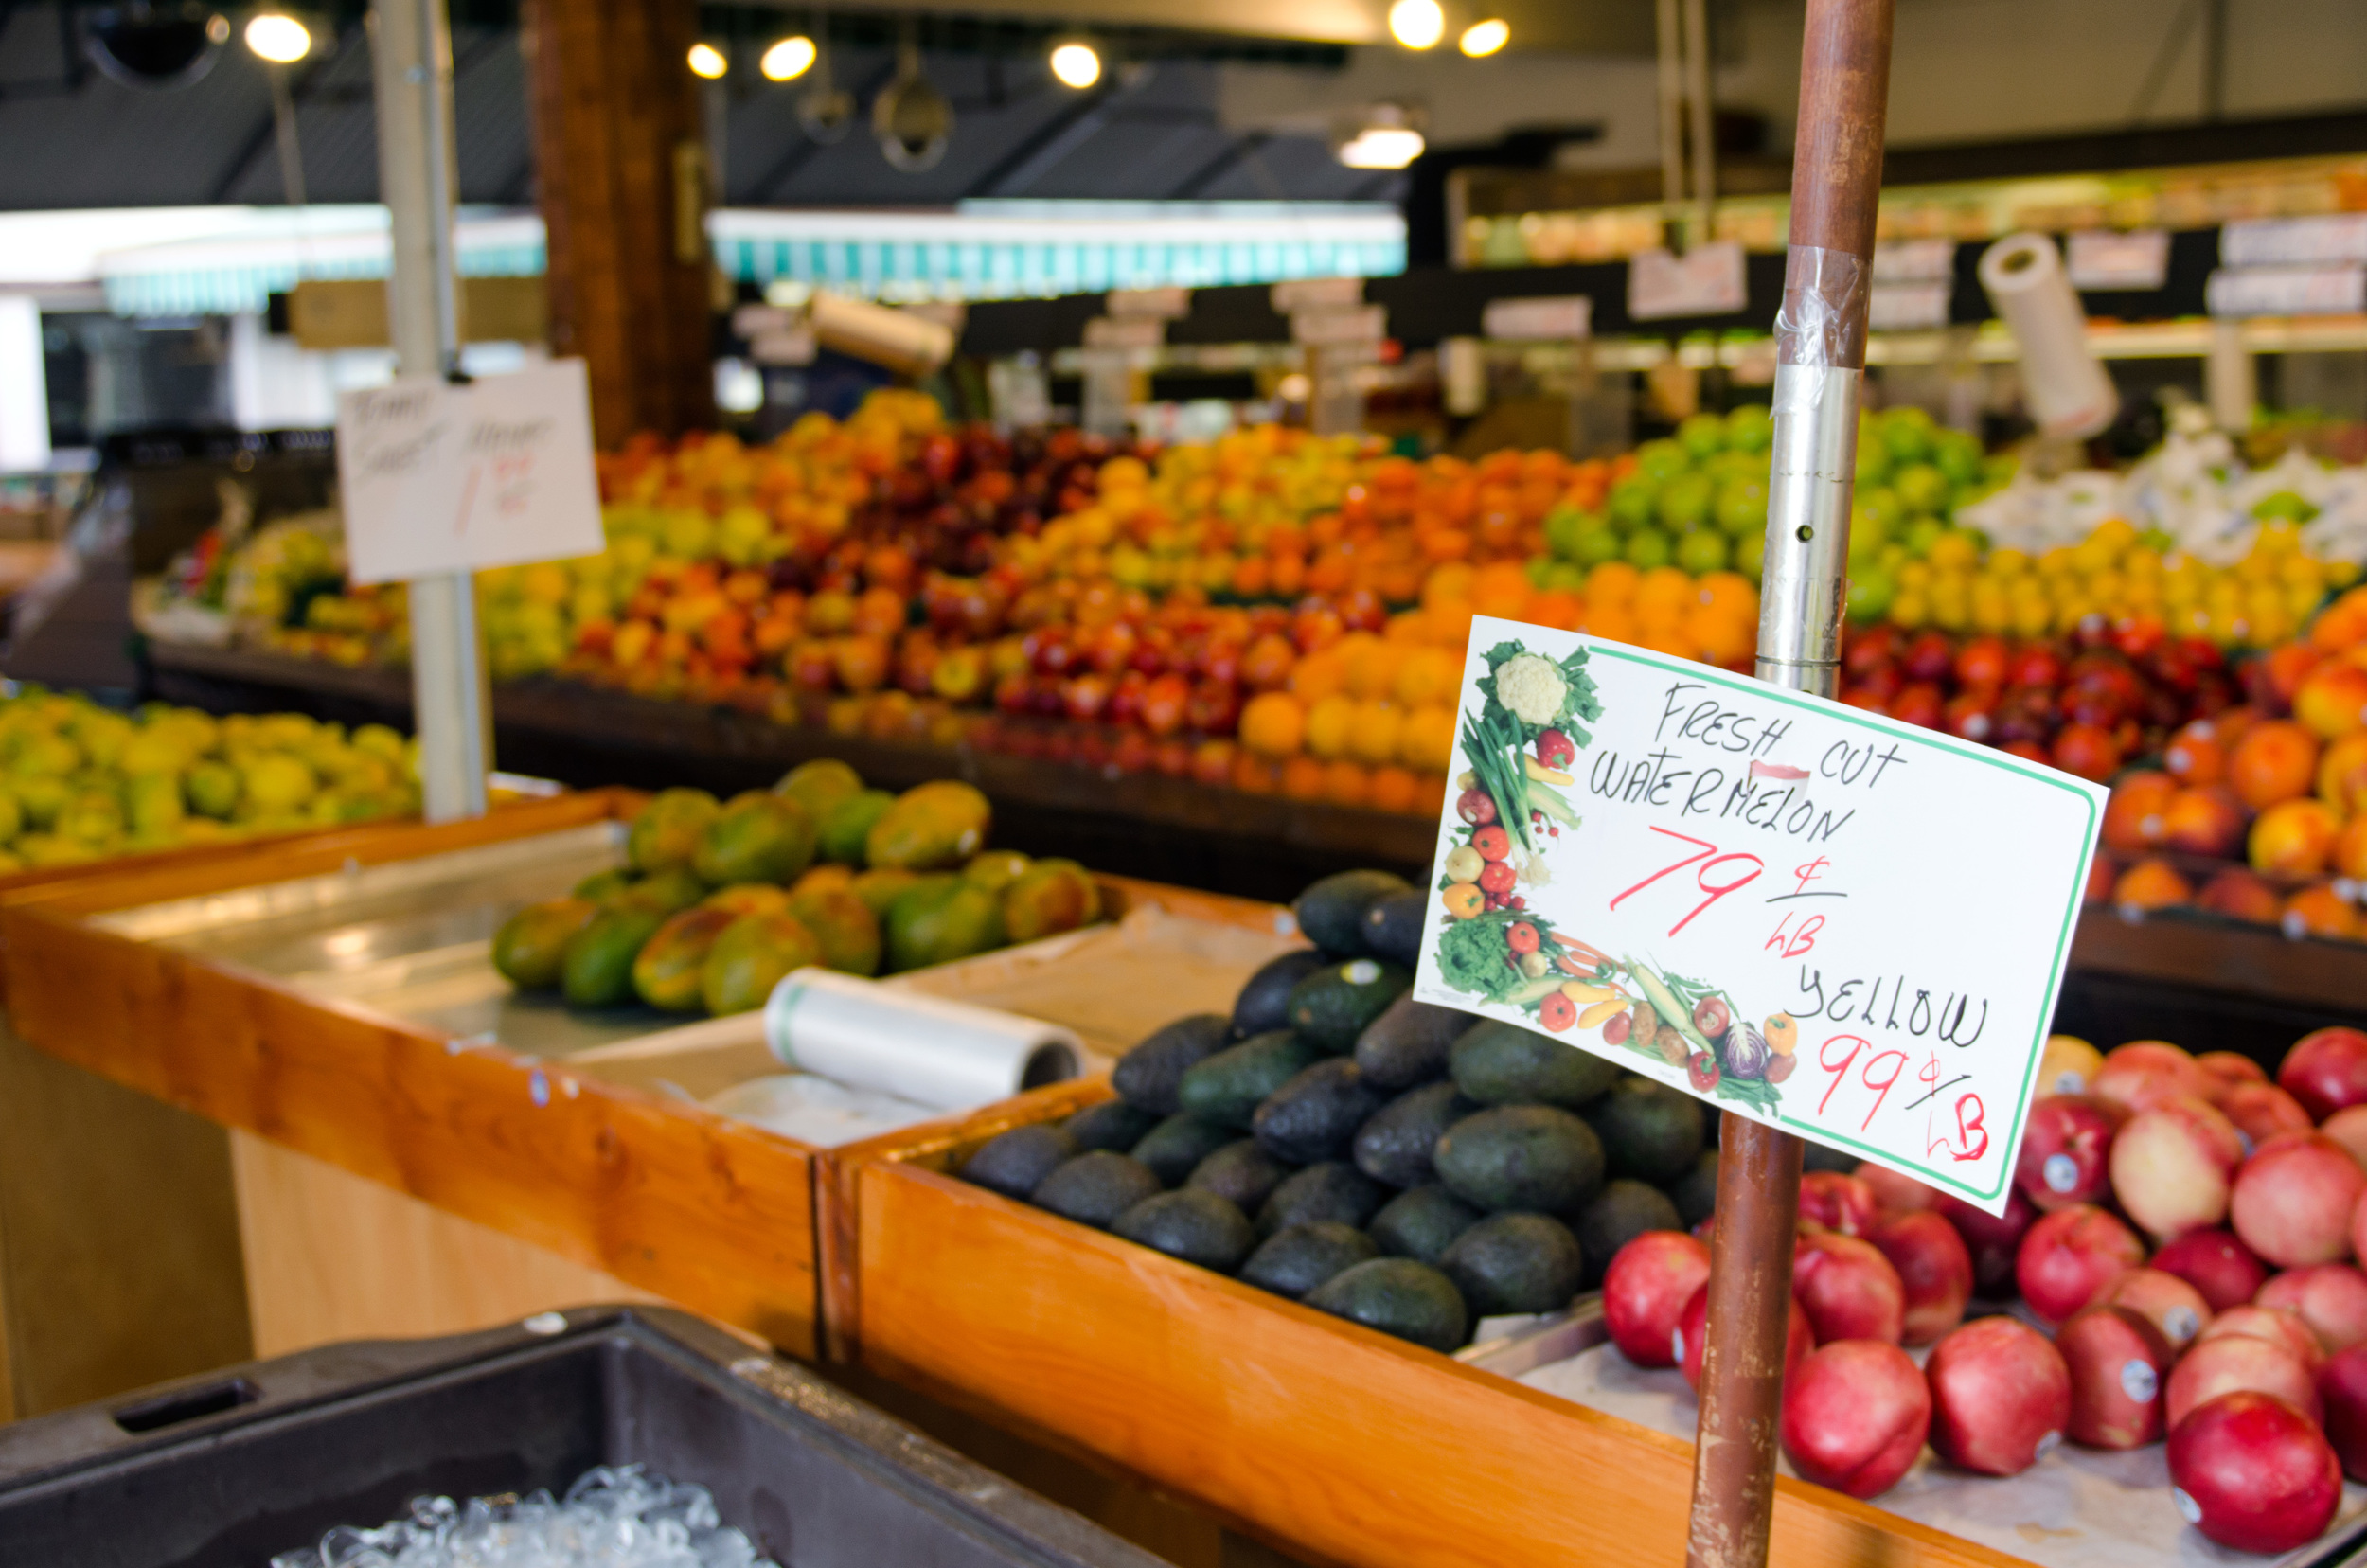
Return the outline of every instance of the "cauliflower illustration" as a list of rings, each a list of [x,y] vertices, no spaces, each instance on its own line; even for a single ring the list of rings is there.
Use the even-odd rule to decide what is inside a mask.
[[[1561,670],[1550,661],[1537,654],[1524,652],[1505,661],[1496,673],[1495,693],[1504,706],[1526,724],[1542,727],[1553,724],[1558,717],[1568,693],[1568,684]]]

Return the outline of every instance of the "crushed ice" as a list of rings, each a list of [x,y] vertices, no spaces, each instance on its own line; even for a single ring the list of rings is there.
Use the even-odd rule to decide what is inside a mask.
[[[596,1468],[578,1478],[558,1501],[546,1490],[458,1502],[449,1497],[418,1497],[409,1505],[409,1516],[374,1528],[340,1526],[328,1532],[316,1546],[272,1558],[271,1568],[775,1568],[739,1529],[722,1525],[708,1488],[650,1474],[637,1465]]]

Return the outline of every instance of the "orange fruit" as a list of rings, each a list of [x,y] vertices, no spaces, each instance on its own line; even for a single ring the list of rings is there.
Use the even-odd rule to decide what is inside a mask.
[[[2367,814],[2351,818],[2341,829],[2330,856],[2329,868],[2337,875],[2356,881],[2367,881]]]
[[[2336,739],[2367,727],[2367,670],[2340,660],[2320,666],[2303,679],[2291,700],[2295,720],[2323,739]]]
[[[1595,605],[1590,608],[1585,628],[1589,634],[1600,638],[1634,645],[1641,643],[1643,633],[1632,613],[1623,605],[1606,606]]]
[[[1760,613],[1759,596],[1755,583],[1739,574],[1728,570],[1706,574],[1696,582],[1696,592],[1700,602],[1726,611],[1751,622],[1754,628]]]
[[[2165,862],[2158,859],[2148,859],[2138,862],[2122,874],[2114,885],[2110,902],[2124,909],[2149,910],[2178,906],[2191,901],[2193,890],[2184,878]]]
[[[2353,941],[2360,935],[2360,918],[2355,907],[2323,883],[2299,891],[2287,901],[2282,922],[2287,936],[2306,935]]]
[[[1416,813],[1427,817],[1435,818],[1442,814],[1449,782],[1446,775],[1442,774],[1425,774],[1419,780],[1417,800],[1415,806]]]
[[[2324,750],[2318,765],[2315,781],[2317,796],[2340,812],[2354,815],[2367,810],[2367,731],[2358,731],[2339,739]]]
[[[1642,575],[1636,567],[1623,560],[1597,564],[1589,574],[1586,580],[1586,595],[1591,612],[1598,612],[1612,606],[1628,607],[1632,604],[1637,594]]]
[[[1470,637],[1473,608],[1468,603],[1435,606],[1428,612],[1432,625],[1432,640],[1435,645],[1459,650],[1468,647]]]
[[[1701,649],[1700,658],[1722,667],[1750,658],[1755,651],[1757,629],[1756,618],[1745,618],[1737,610],[1710,605],[1697,605],[1685,619],[1684,630]]]
[[[1370,790],[1370,778],[1366,770],[1357,762],[1342,759],[1331,763],[1324,771],[1322,797],[1334,804],[1348,806],[1361,806],[1366,803]]]
[[[1534,596],[1524,564],[1505,560],[1479,568],[1473,582],[1470,597],[1475,613],[1503,618],[1522,619]]]
[[[2228,780],[2244,803],[2257,811],[2306,794],[2313,784],[2319,749],[2316,738],[2301,724],[2288,721],[2268,721],[2250,727],[2236,745],[2228,761]]]
[[[2341,820],[2323,802],[2310,797],[2282,801],[2263,812],[2253,823],[2248,840],[2248,859],[2254,869],[2263,873],[2297,877],[2312,877],[2323,873],[2341,833]]]
[[[1310,705],[1342,691],[1344,682],[1344,660],[1338,655],[1336,647],[1327,649],[1300,659],[1291,671],[1289,682],[1289,690],[1305,704]]]
[[[1441,649],[1421,648],[1412,650],[1398,668],[1390,694],[1401,704],[1411,709],[1453,702],[1459,681],[1462,660]]]
[[[1312,801],[1323,798],[1326,791],[1327,770],[1325,763],[1312,757],[1299,756],[1291,758],[1282,766],[1279,782],[1280,793],[1289,798]]]
[[[1413,772],[1401,767],[1383,767],[1375,770],[1371,776],[1367,803],[1378,810],[1400,813],[1412,813],[1420,798],[1420,781]]]
[[[1441,565],[1433,570],[1423,583],[1420,601],[1424,609],[1433,610],[1446,603],[1470,600],[1476,570],[1466,564],[1455,562]]]
[[[1682,627],[1674,625],[1657,630],[1647,626],[1642,627],[1637,646],[1676,658],[1698,661],[1702,655],[1701,646]]]
[[[1397,757],[1408,766],[1427,771],[1445,768],[1451,763],[1457,730],[1455,710],[1445,705],[1435,704],[1415,708],[1405,715],[1397,739]]]
[[[1693,579],[1681,569],[1673,566],[1662,566],[1644,573],[1635,589],[1634,609],[1639,624],[1647,629],[1677,627],[1693,602],[1694,592]]]
[[[1335,693],[1313,704],[1307,711],[1303,742],[1306,751],[1318,758],[1328,760],[1347,754],[1361,705],[1343,693]]]
[[[1267,794],[1274,793],[1279,788],[1280,763],[1243,751],[1226,757],[1204,757],[1196,752],[1194,761],[1194,776],[1203,783],[1209,781],[1209,775],[1220,769],[1233,788],[1246,793]]]
[[[2367,640],[2367,588],[2352,588],[2326,607],[2309,630],[2308,644],[2323,652],[2340,652]]]
[[[1377,765],[1392,762],[1397,756],[1405,711],[1384,701],[1359,704],[1355,711],[1346,743],[1347,754],[1364,762]]]
[[[1587,603],[1581,597],[1564,590],[1551,590],[1535,595],[1527,608],[1525,618],[1533,624],[1565,630],[1574,630],[1584,617]]]
[[[1357,633],[1343,640],[1341,646],[1347,661],[1344,687],[1349,694],[1364,700],[1377,700],[1389,695],[1409,650],[1403,644],[1390,643],[1370,633]]]
[[[1284,691],[1266,691],[1255,697],[1242,708],[1238,722],[1238,738],[1242,745],[1257,756],[1279,758],[1297,754],[1306,736],[1308,715],[1296,698]]]
[[[2180,787],[2167,774],[2147,771],[2129,774],[2112,788],[2103,820],[2100,837],[2108,848],[2133,853],[2160,846],[2166,839],[2167,828],[2163,815]]]
[[[2213,720],[2205,719],[2189,722],[2174,735],[2163,755],[2163,768],[2183,785],[2201,786],[2216,783],[2224,776],[2228,745]]]

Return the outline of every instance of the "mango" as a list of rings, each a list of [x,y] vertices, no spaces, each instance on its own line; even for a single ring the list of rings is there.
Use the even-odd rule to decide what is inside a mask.
[[[179,828],[186,814],[179,778],[168,772],[135,775],[124,785],[124,797],[130,829],[136,835],[161,837]]]
[[[894,803],[896,797],[885,791],[866,790],[828,804],[821,816],[818,847],[823,860],[854,865],[864,863],[867,840],[871,829]]]
[[[817,824],[824,820],[830,808],[863,792],[864,786],[860,775],[849,764],[834,758],[817,758],[796,766],[774,785],[773,793],[798,803]]]
[[[823,953],[822,962],[830,969],[868,977],[879,973],[882,953],[881,922],[864,900],[848,886],[823,886],[792,894],[789,910],[815,937]]]
[[[884,920],[897,899],[907,889],[922,880],[920,873],[896,868],[881,868],[861,873],[852,879],[850,885],[872,910],[875,916]]]
[[[257,816],[297,810],[310,803],[319,785],[311,768],[294,756],[273,754],[255,757],[244,770],[241,795],[241,809]]]
[[[750,792],[736,797],[705,827],[693,858],[693,868],[708,883],[770,882],[783,885],[796,879],[812,861],[816,836],[811,815],[795,800],[763,792]]]
[[[561,968],[561,989],[568,1004],[579,1007],[609,1007],[628,1002],[633,997],[632,973],[634,962],[643,946],[666,921],[666,913],[650,905],[627,900],[599,909],[565,946]]]
[[[20,807],[24,827],[45,833],[52,828],[70,798],[71,791],[63,777],[41,775],[20,775],[11,781],[11,787]]]
[[[692,864],[706,828],[722,811],[713,795],[702,790],[678,788],[662,791],[634,819],[628,831],[628,857],[632,867],[646,873]]]
[[[956,926],[940,914],[964,889],[958,876],[940,873],[920,876],[895,897],[883,923],[886,952],[886,971],[893,972],[927,966],[941,961],[940,951],[958,945],[951,934]],[[960,923],[965,930],[976,921],[975,910],[965,908]]]
[[[998,893],[1017,881],[1032,864],[1029,857],[1015,851],[997,851],[989,850],[973,857],[962,870],[962,878],[967,884]]]
[[[865,840],[867,863],[872,866],[926,871],[959,865],[984,846],[991,820],[991,809],[986,797],[971,786],[953,780],[937,780],[919,786],[899,797],[870,829]]]
[[[518,988],[528,990],[554,989],[561,982],[567,947],[599,911],[590,900],[571,897],[545,900],[518,911],[496,932],[491,948],[491,960],[497,971]]]
[[[853,866],[841,864],[823,864],[812,866],[791,886],[790,891],[792,897],[827,888],[852,889],[857,873]]]
[[[674,915],[659,927],[632,962],[632,978],[634,992],[650,1006],[669,1011],[697,1011],[703,1007],[702,979],[703,965],[721,934],[743,917],[740,913],[703,904]]]
[[[723,887],[709,895],[699,907],[727,911],[735,917],[762,912],[773,913],[788,912],[792,905],[792,892],[772,883],[740,883]]]
[[[1001,908],[1010,942],[1027,942],[1084,926],[1101,918],[1099,891],[1090,873],[1075,862],[1063,859],[1038,860],[1004,891]]]
[[[790,914],[758,914],[740,917],[723,931],[709,951],[702,971],[702,994],[709,1012],[719,1016],[752,1010],[763,1006],[779,981],[797,969],[820,964],[823,953],[813,935]]]
[[[674,866],[640,880],[616,897],[614,902],[654,909],[662,916],[669,916],[704,900],[708,891],[706,884],[685,866]]]
[[[208,761],[199,763],[190,769],[183,782],[185,799],[189,811],[216,820],[228,820],[237,810],[242,791],[242,781],[237,770],[222,762]]]
[[[572,891],[573,897],[596,903],[607,903],[628,891],[637,882],[630,870],[620,867],[614,867],[595,874],[580,881]]]

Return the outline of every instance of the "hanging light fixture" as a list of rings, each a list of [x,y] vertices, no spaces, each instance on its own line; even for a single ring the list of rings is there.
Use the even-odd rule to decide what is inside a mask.
[[[1508,43],[1510,31],[1508,23],[1501,18],[1489,18],[1476,23],[1466,28],[1460,36],[1458,45],[1461,53],[1469,58],[1484,58],[1501,51]]]
[[[229,20],[208,5],[187,0],[134,1],[84,13],[83,45],[89,58],[109,79],[126,86],[147,89],[172,89],[190,85],[209,73],[231,32]]]
[[[791,35],[779,39],[766,48],[759,60],[759,71],[769,80],[781,83],[793,80],[804,75],[815,62],[818,51],[813,40],[804,35]]]
[[[1380,103],[1336,130],[1333,139],[1335,157],[1346,168],[1388,171],[1404,169],[1422,154],[1426,148],[1419,111],[1398,103]]]
[[[1054,77],[1064,85],[1077,90],[1091,88],[1102,75],[1102,61],[1097,51],[1088,43],[1081,40],[1070,40],[1059,43],[1050,52],[1048,62]]]
[[[1446,17],[1439,0],[1395,0],[1389,10],[1387,19],[1390,33],[1401,45],[1409,49],[1425,50],[1433,46],[1443,38],[1446,28]]]
[[[312,42],[310,30],[299,19],[282,12],[266,10],[255,14],[247,22],[242,36],[247,48],[258,58],[276,64],[288,64],[302,60],[311,52]]]
[[[873,132],[889,165],[901,172],[917,173],[933,168],[942,159],[949,144],[954,117],[951,102],[923,74],[920,52],[912,25],[907,22],[899,48],[897,79],[875,98],[872,116]]]
[[[694,75],[706,80],[720,80],[727,74],[728,62],[722,52],[703,40],[690,46],[687,56],[688,67]]]

